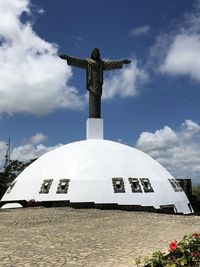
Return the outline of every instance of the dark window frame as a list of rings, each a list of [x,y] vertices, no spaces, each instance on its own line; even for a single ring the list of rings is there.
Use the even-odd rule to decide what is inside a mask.
[[[171,178],[167,180],[170,182],[170,183],[172,187],[175,192],[179,192],[180,191],[179,187],[180,189],[180,185],[178,185],[176,180]]]
[[[143,189],[145,193],[149,193],[154,192],[153,188],[150,182],[149,178],[139,178],[140,181],[143,187]]]
[[[128,179],[130,184],[131,184],[131,189],[133,193],[142,193],[142,190],[139,179],[137,178],[133,178],[129,177]],[[137,185],[136,187],[134,186]]]
[[[68,192],[69,185],[70,179],[60,179],[59,182],[56,193],[59,194],[67,194]],[[62,187],[62,183],[65,183],[65,187],[63,189]]]
[[[39,192],[41,194],[48,194],[53,181],[53,179],[47,179],[43,180],[43,182]]]
[[[181,186],[179,181],[175,179],[174,178],[175,184],[176,182],[177,187],[181,193],[183,190]]]
[[[125,193],[125,188],[124,181],[122,177],[114,177],[113,179],[112,177],[112,181],[114,192],[115,193]]]

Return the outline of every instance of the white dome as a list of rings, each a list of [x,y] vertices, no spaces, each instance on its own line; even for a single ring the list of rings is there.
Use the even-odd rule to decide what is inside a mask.
[[[151,207],[158,209],[169,207],[173,207],[175,212],[187,214],[193,211],[186,196],[176,181],[164,167],[144,153],[131,147],[116,142],[105,140],[91,139],[82,141],[71,143],[58,148],[43,155],[29,166],[18,176],[2,198],[1,202],[4,203],[26,201],[46,202],[47,201],[69,201],[71,204],[76,203],[85,203],[104,204],[117,204],[121,207]]]

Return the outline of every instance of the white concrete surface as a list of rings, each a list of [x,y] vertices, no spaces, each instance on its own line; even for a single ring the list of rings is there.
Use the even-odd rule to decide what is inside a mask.
[[[86,139],[102,139],[104,138],[103,133],[104,135],[103,126],[103,119],[97,118],[90,118],[88,119],[87,120],[87,126]]]
[[[151,206],[158,208],[162,205],[174,204],[177,211],[187,214],[191,213],[188,204],[189,202],[184,192],[175,192],[168,179],[173,179],[172,175],[161,165],[146,154],[131,147],[112,141],[97,139],[90,139],[82,141],[76,142],[65,145],[47,153],[34,162],[29,166],[16,178],[15,183],[11,191],[3,196],[2,201],[33,200],[37,201],[60,200],[69,200],[73,202],[117,203],[121,205],[134,205]],[[154,192],[145,193],[142,188],[142,193],[133,193],[128,178],[148,178],[153,188]],[[112,181],[116,177],[122,177],[124,182],[125,189],[125,193],[114,193]],[[70,179],[69,186],[67,194],[57,194],[56,191],[59,183],[59,179]],[[53,181],[48,194],[40,194],[39,192],[42,184],[45,179],[53,179]]]

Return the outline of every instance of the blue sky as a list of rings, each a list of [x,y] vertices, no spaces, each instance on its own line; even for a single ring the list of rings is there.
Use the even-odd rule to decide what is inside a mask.
[[[12,158],[24,160],[41,155],[59,145],[79,140],[85,139],[85,125],[88,114],[84,71],[70,67],[56,56],[65,53],[73,56],[87,58],[94,47],[99,47],[101,51],[101,57],[108,59],[119,59],[128,58],[132,59],[132,64],[125,66],[123,70],[117,70],[105,74],[104,91],[102,102],[102,116],[104,120],[105,139],[121,142],[145,151],[169,170],[175,177],[192,178],[194,182],[200,182],[200,109],[199,105],[200,93],[200,32],[199,28],[200,16],[200,1],[192,0],[155,1],[141,0],[108,1],[77,0],[69,1],[61,0],[57,1],[37,0],[0,0],[0,103],[0,147],[2,160],[6,147],[6,141],[10,136],[12,147]]]

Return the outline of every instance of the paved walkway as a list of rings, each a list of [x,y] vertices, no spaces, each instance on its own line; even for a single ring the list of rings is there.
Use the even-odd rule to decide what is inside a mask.
[[[139,212],[113,211],[107,210],[83,209],[79,210],[70,208],[26,208],[28,209],[0,210],[0,267],[58,267],[60,266],[73,267],[83,266],[88,267],[119,267],[134,266],[134,258],[139,255],[144,256],[149,255],[156,250],[167,251],[169,242],[174,239],[180,240],[184,234],[188,234],[196,231],[200,231],[200,216],[184,216]]]

